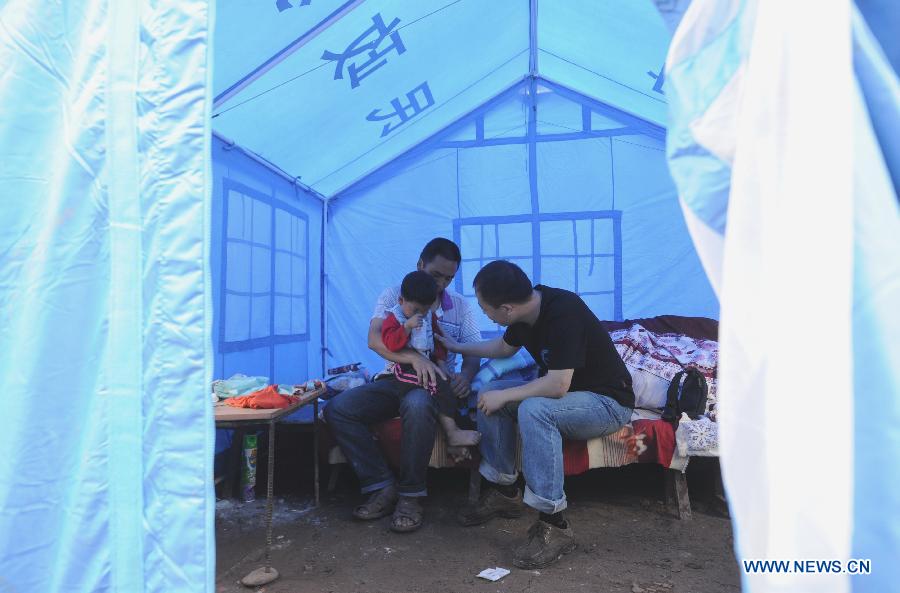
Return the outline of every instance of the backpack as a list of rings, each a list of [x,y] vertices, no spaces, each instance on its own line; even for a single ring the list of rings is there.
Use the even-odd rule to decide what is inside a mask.
[[[681,417],[682,413],[686,413],[691,419],[696,419],[705,414],[707,401],[708,389],[705,377],[695,368],[689,368],[676,374],[673,378],[667,392],[667,399],[662,418],[666,420],[677,422]]]

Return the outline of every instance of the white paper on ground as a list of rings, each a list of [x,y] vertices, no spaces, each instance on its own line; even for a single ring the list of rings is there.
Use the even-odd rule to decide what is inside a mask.
[[[504,568],[498,567],[489,568],[482,571],[476,576],[492,581],[496,581],[509,574],[510,570]]]

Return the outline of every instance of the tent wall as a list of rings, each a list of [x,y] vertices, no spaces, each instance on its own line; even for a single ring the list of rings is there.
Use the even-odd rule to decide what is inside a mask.
[[[322,204],[320,200],[216,135],[213,139],[212,154],[213,164],[211,262],[214,291],[213,296],[215,314],[212,335],[214,347],[214,378],[227,378],[236,373],[269,377],[272,382],[297,383],[322,374],[321,341],[321,262]]]
[[[329,273],[328,314],[330,365],[363,360],[376,367],[380,362],[365,347],[366,331],[377,294],[414,269],[421,247],[434,236],[453,238],[462,248],[463,262],[452,288],[471,297],[484,332],[500,331],[477,309],[470,282],[481,265],[500,257],[518,263],[534,281],[577,291],[602,319],[634,318],[662,314],[718,317],[718,304],[691,244],[666,165],[663,132],[659,128],[550,83],[538,83],[533,94],[527,82],[509,90],[414,151],[358,183],[331,203],[326,254]]]
[[[208,337],[210,312],[208,267],[210,90],[207,84],[209,4],[201,0],[116,2],[75,0],[61,4],[12,1],[0,3],[0,204],[0,374],[4,382],[4,427],[0,434],[0,591],[16,593],[147,592],[212,592],[215,588],[212,468],[213,416],[208,393],[212,366]]]

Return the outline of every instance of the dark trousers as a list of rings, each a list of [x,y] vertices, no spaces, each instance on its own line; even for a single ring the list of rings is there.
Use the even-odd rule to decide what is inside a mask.
[[[408,496],[425,496],[427,469],[435,438],[438,410],[437,399],[424,389],[389,377],[342,392],[330,400],[324,411],[324,416],[336,440],[351,464],[361,483],[363,493],[375,491],[396,482],[399,493]],[[395,479],[380,449],[374,441],[370,426],[400,415],[402,423],[401,450],[401,463],[399,479]]]
[[[433,395],[437,401],[438,409],[441,414],[453,418],[456,416],[459,408],[459,400],[454,393],[449,380],[438,377]],[[415,371],[411,365],[401,364],[400,367],[403,374],[415,377]],[[395,377],[391,378],[386,377],[380,380],[392,380],[407,386],[407,390],[418,388],[418,385],[401,381]]]

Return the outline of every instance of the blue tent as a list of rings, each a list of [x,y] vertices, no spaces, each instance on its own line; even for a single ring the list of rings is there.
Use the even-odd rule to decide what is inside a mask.
[[[518,262],[533,280],[578,291],[603,319],[623,319],[666,313],[717,317],[718,305],[686,231],[665,159],[665,102],[662,69],[671,34],[651,2],[535,3],[508,1],[481,4],[438,0],[430,2],[281,3],[262,17],[258,6],[229,1],[218,6],[213,122],[213,229],[228,229],[213,240],[213,272],[222,270],[216,310],[217,375],[248,371],[286,381],[320,373],[322,368],[362,360],[376,368],[379,360],[364,347],[364,336],[377,294],[414,268],[420,248],[435,235],[454,239],[462,248],[464,261],[453,288],[472,297],[471,279],[482,264],[498,257]],[[280,220],[298,228],[293,247],[280,246]],[[254,154],[283,174],[281,180],[248,157]],[[242,23],[259,20],[265,24],[248,32]],[[497,330],[483,318],[484,331]]]
[[[380,362],[364,345],[375,296],[414,268],[422,245],[437,235],[456,240],[465,258],[452,288],[472,298],[472,275],[491,259],[515,260],[533,280],[577,291],[603,320],[668,315],[721,317],[724,348],[735,354],[720,383],[732,382],[736,411],[756,400],[810,410],[823,395],[816,361],[835,335],[843,338],[840,356],[828,363],[845,427],[840,468],[817,516],[788,520],[817,482],[802,471],[784,482],[784,462],[758,454],[757,434],[790,445],[793,426],[738,421],[722,463],[733,505],[738,555],[837,551],[883,561],[900,549],[900,528],[895,511],[900,477],[888,468],[899,441],[900,354],[896,345],[898,282],[898,49],[885,1],[818,8],[816,31],[802,25],[807,15],[766,0],[707,1],[651,0],[256,0],[72,1],[59,5],[11,0],[0,3],[0,188],[0,376],[7,382],[6,425],[0,436],[0,591],[214,591],[212,458],[215,444],[209,382],[239,372],[289,384],[320,376],[329,367],[362,360],[374,369]],[[794,389],[790,352],[755,341],[765,312],[810,322],[818,301],[837,308],[834,335],[811,323],[800,323],[808,347],[801,367],[814,389]],[[808,92],[822,68],[813,52],[828,56],[842,83],[824,97]],[[815,176],[831,207],[820,209],[785,172]],[[887,573],[840,581],[841,590],[887,590]],[[885,394],[872,432],[852,423],[867,402]],[[811,121],[813,112],[832,125],[828,136],[789,125]],[[767,508],[746,496],[748,482],[769,493]],[[746,588],[760,592],[780,585],[745,575]],[[865,461],[875,438],[886,444],[874,465]],[[779,100],[792,106],[793,120],[779,120]],[[803,547],[814,537],[838,547]],[[816,155],[809,167],[795,147]],[[499,329],[481,317],[485,336]],[[783,64],[785,77],[766,76]]]

